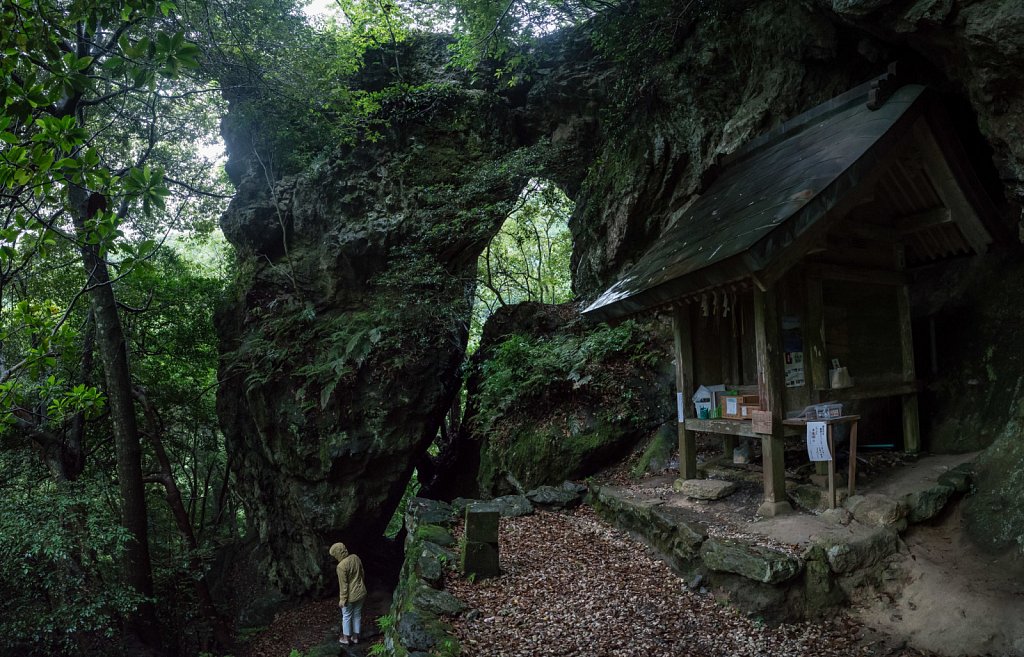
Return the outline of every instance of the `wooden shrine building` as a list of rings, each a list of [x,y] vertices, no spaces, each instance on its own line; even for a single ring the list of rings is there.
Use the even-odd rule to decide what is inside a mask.
[[[819,402],[893,398],[901,400],[903,448],[912,453],[921,446],[907,269],[944,258],[984,252],[993,239],[986,227],[994,210],[972,170],[937,95],[920,85],[895,86],[891,73],[814,108],[747,144],[720,162],[720,173],[691,205],[678,212],[654,246],[583,312],[592,319],[612,321],[650,311],[671,311],[674,320],[677,385],[684,402],[679,427],[680,477],[696,478],[695,431],[724,434],[727,452],[739,436],[761,438],[765,497],[759,513],[770,516],[791,509],[786,500],[783,455],[785,433],[803,434],[782,424],[787,415]],[[690,399],[699,383],[747,386],[758,394],[761,411],[756,432],[752,421],[696,418]],[[830,388],[829,368],[834,361],[847,368],[854,385],[839,390]]]

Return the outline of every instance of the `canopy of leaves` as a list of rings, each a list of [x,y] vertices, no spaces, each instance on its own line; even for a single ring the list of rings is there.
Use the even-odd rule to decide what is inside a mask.
[[[471,330],[471,348],[475,348],[483,323],[498,307],[525,302],[535,302],[553,304],[563,303],[572,299],[570,264],[572,243],[568,223],[574,205],[557,186],[547,180],[533,179],[524,188],[514,209],[479,258],[476,293]]]

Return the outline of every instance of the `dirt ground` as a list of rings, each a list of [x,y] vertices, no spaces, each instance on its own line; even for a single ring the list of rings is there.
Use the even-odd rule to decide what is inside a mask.
[[[911,646],[948,656],[973,655],[991,655],[995,657],[1024,657],[1024,561],[1011,555],[997,556],[987,555],[972,545],[962,532],[961,508],[958,504],[936,524],[913,526],[903,537],[907,550],[899,555],[899,565],[906,578],[896,591],[862,601],[852,609],[853,616],[866,625],[886,634],[903,638]]]

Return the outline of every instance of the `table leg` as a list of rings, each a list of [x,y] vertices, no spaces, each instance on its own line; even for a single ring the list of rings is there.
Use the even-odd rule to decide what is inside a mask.
[[[848,494],[853,497],[855,490],[856,464],[857,446],[858,421],[854,420],[851,424],[850,433],[849,467],[848,470]]]
[[[830,509],[836,509],[835,474],[835,452],[833,436],[833,428],[832,424],[828,424],[827,429],[827,438],[830,457],[828,464],[829,505]]]

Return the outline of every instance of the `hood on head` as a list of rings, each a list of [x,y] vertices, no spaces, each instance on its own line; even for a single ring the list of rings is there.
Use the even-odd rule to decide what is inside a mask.
[[[329,550],[329,554],[333,557],[339,562],[349,555],[349,553],[346,546],[343,543],[339,542],[332,545]]]

